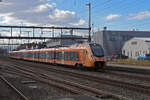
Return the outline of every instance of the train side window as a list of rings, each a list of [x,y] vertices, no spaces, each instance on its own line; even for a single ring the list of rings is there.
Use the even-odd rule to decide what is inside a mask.
[[[79,59],[78,52],[75,53],[76,57],[76,61],[80,60]]]
[[[54,52],[49,52],[49,59],[54,59]]]
[[[54,52],[51,52],[51,59],[54,59],[54,54],[55,56]]]
[[[51,52],[48,52],[48,59],[51,59]]]
[[[76,59],[75,52],[72,52],[72,60],[75,61]]]
[[[69,52],[69,56],[68,54],[69,57],[69,60],[72,60],[72,52]]]
[[[79,60],[78,52],[74,53],[76,54],[76,61],[80,61]]]
[[[56,54],[56,59],[58,59],[58,55],[59,56],[57,51]]]
[[[62,54],[63,53],[59,52],[59,61],[62,57]]]
[[[36,58],[39,58],[39,53],[36,53]]]
[[[35,53],[35,58],[38,58],[38,53]]]
[[[41,60],[41,53],[39,53],[39,57]]]
[[[42,53],[42,58],[45,59],[46,57],[46,53],[44,53],[46,52]]]
[[[68,60],[68,52],[65,52],[64,55],[64,60]]]
[[[54,59],[54,55],[55,55],[53,51],[51,54],[51,58]]]

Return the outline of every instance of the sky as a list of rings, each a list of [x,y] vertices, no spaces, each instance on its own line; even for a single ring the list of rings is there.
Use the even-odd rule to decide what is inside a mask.
[[[90,2],[91,4],[92,28],[97,29],[101,29],[105,26],[110,30],[130,30],[134,29],[139,30],[150,30],[150,10],[149,3],[150,5],[150,0],[2,0],[2,2],[0,2],[0,25],[25,25],[30,26],[28,25],[43,26],[61,26],[84,27],[88,27],[88,6],[85,5]]]

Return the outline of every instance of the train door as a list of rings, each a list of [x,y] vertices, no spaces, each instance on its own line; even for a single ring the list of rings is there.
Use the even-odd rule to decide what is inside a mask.
[[[56,60],[56,49],[53,54],[54,55],[53,60],[54,65],[56,63],[55,58]]]
[[[64,64],[64,51],[62,51],[61,62],[61,64]]]
[[[34,61],[34,59],[35,55],[34,57],[35,53],[33,51],[32,53],[32,57],[33,57],[32,61]]]
[[[45,61],[48,62],[48,55],[49,57],[48,53],[49,52],[46,52]]]
[[[87,62],[88,52],[87,50],[83,50],[83,65],[86,65]]]

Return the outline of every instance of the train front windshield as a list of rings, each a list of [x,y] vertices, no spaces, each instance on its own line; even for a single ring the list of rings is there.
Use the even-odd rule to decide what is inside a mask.
[[[93,56],[99,57],[103,57],[104,56],[104,52],[102,47],[100,46],[102,45],[96,44],[89,44],[92,52],[93,54]]]

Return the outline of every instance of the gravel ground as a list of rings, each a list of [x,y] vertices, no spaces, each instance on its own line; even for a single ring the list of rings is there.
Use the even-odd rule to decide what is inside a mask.
[[[13,90],[5,83],[3,83],[5,82],[0,79],[0,99],[3,100],[24,100]],[[10,94],[12,95],[7,95]]]
[[[79,83],[83,85],[84,85],[96,88],[102,90],[106,92],[108,92],[119,95],[125,97],[130,98],[132,100],[149,100],[150,96],[150,95],[142,94],[138,92],[131,91],[127,89],[123,89],[118,87],[114,87],[109,85],[104,84],[95,82],[92,82],[88,80],[82,79],[76,77],[72,77],[70,76],[57,74],[52,72],[44,71],[45,73],[50,75],[51,76],[59,77],[59,78],[74,82]]]
[[[69,92],[62,89],[57,88],[52,86],[50,86],[46,84],[41,83],[33,80],[21,77],[16,76],[14,75],[6,74],[4,75],[7,80],[12,84],[27,97],[28,97],[29,100],[49,100],[53,97],[63,96],[67,96],[76,95],[74,94]],[[4,99],[0,99],[1,100],[21,100],[23,99],[11,98],[12,97],[16,97],[14,93],[6,92],[2,91],[4,90],[1,86],[0,92],[1,95],[0,94],[0,97],[3,96],[3,95],[7,97],[8,95],[8,98]],[[28,81],[28,82],[30,81],[31,83],[26,83],[26,84],[24,83]],[[4,89],[7,91],[8,91],[8,89]],[[1,93],[4,93],[2,95]],[[7,94],[12,94],[10,95]]]

